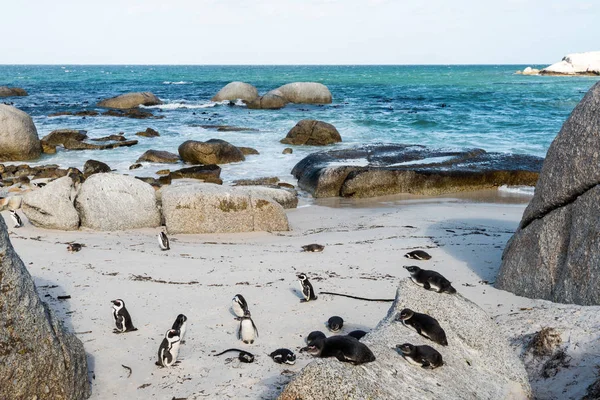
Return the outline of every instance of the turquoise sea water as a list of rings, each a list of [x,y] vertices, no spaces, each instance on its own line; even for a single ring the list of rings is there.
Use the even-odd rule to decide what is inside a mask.
[[[248,157],[246,162],[223,166],[224,181],[261,176],[278,176],[292,181],[289,171],[303,156],[321,149],[313,147],[295,147],[293,155],[282,155],[283,146],[279,141],[297,121],[306,118],[318,119],[334,124],[340,132],[344,142],[336,147],[344,147],[368,143],[415,143],[449,149],[479,147],[489,151],[530,154],[543,156],[566,118],[585,93],[599,79],[591,77],[559,77],[514,75],[525,65],[453,66],[68,66],[6,66],[0,66],[0,85],[24,87],[30,96],[4,99],[33,116],[40,138],[54,129],[65,128],[86,129],[90,137],[99,137],[120,132],[141,142],[135,147],[102,151],[60,151],[55,155],[44,156],[39,163],[53,163],[81,168],[84,162],[91,158],[106,162],[123,173],[146,150],[151,148],[176,152],[179,144],[188,139],[202,140],[221,138],[236,145],[256,148],[262,154]],[[297,81],[316,81],[327,85],[333,94],[333,104],[324,106],[290,105],[281,110],[249,110],[243,105],[233,106],[211,103],[210,99],[223,85],[235,80],[251,83],[262,93],[286,83]],[[132,91],[151,91],[166,103],[149,109],[165,118],[143,120],[109,117],[47,117],[54,112],[94,109],[97,100]],[[201,128],[200,124],[232,125],[258,129],[258,132],[218,132]],[[165,165],[146,165],[134,173],[139,176],[151,176]],[[145,138],[132,135],[151,126],[160,132],[160,138]]]

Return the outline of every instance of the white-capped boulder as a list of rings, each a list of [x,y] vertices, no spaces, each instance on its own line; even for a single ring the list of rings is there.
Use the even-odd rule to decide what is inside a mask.
[[[75,206],[79,214],[82,227],[103,231],[111,231],[160,226],[161,220],[157,204],[155,191],[152,186],[133,177],[110,173],[103,173],[90,176],[81,186],[75,201]]]
[[[600,51],[593,51],[589,52],[568,54],[559,62],[553,64],[541,70],[539,74],[554,75],[600,75]]]
[[[251,102],[258,97],[258,93],[257,89],[253,85],[243,82],[239,82],[235,81],[237,82],[232,82],[223,87],[211,100],[216,102],[225,100],[234,101],[240,99],[247,102]]]
[[[0,161],[9,161],[34,160],[40,157],[42,150],[36,127],[28,114],[12,106],[0,104]]]
[[[224,233],[258,231],[285,231],[289,230],[288,220],[283,207],[271,198],[258,195],[242,187],[224,187],[219,185],[206,183],[192,183],[187,181],[163,187],[160,192],[164,222],[169,233]]]
[[[74,206],[74,198],[77,190],[71,177],[65,176],[49,183],[44,187],[26,193],[23,197],[21,208],[30,222],[35,226],[47,229],[70,230],[77,230],[79,227],[79,216]]]

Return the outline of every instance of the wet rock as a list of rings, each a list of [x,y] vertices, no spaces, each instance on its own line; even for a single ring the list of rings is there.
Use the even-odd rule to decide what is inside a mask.
[[[97,105],[98,107],[118,109],[131,109],[142,105],[146,106],[159,105],[163,103],[153,94],[149,92],[135,92],[133,93],[128,93],[107,99],[100,101]]]
[[[186,163],[197,164],[221,164],[244,161],[246,159],[240,149],[223,140],[217,139],[211,139],[205,142],[189,140],[183,143],[179,146],[178,151],[180,156]]]
[[[147,118],[161,119],[165,116],[156,116],[152,113],[147,111],[143,111],[139,109],[135,109],[119,110],[109,110],[103,113],[102,112],[102,116],[123,117],[137,119],[149,119]]]
[[[128,140],[112,143],[100,145],[93,144],[74,140],[67,140],[64,144],[65,149],[70,150],[103,150],[116,148],[121,147],[130,147],[139,143],[137,140]]]
[[[596,149],[600,144],[600,83],[596,83],[573,111],[550,147],[543,165],[533,198],[524,212],[519,228],[506,246],[496,286],[524,297],[540,298],[556,302],[595,305],[600,304],[600,293],[597,289],[600,285],[600,245],[596,239],[600,232],[595,219],[600,217],[600,172],[596,166],[600,163],[600,155]]]
[[[79,141],[84,141],[87,137],[87,131],[83,130],[67,129],[59,129],[51,132],[47,135],[42,138],[42,142],[46,145],[51,146],[64,146],[65,142],[72,141],[70,140]]]
[[[214,165],[204,165],[189,167],[174,171],[169,173],[169,179],[183,179],[187,178],[194,179],[198,179],[209,183],[222,184],[222,180],[220,178],[221,169],[219,166],[212,164]]]
[[[229,100],[232,101],[239,99],[246,101],[252,101],[258,97],[258,92],[256,88],[252,85],[247,83],[241,82],[231,82],[222,88],[211,100],[216,102],[219,101]]]
[[[148,150],[137,159],[136,163],[143,162],[166,163],[177,163],[181,161],[179,156],[175,154],[166,151],[152,150]]]
[[[283,154],[293,154],[293,149],[291,148],[285,148],[282,153]]]
[[[79,216],[74,206],[74,199],[77,190],[73,180],[69,177],[65,176],[49,183],[40,189],[28,192],[23,197],[22,210],[32,224],[35,226],[46,229],[71,230],[77,230],[79,227]]]
[[[361,340],[376,355],[376,361],[357,366],[341,362],[334,358],[318,359],[305,367],[280,394],[279,400],[388,399],[490,399],[528,399],[532,396],[526,372],[520,360],[511,350],[505,337],[497,326],[483,310],[460,294],[443,295],[423,289],[405,277],[400,283],[395,300],[384,319]],[[441,346],[418,335],[414,330],[395,320],[397,315],[404,307],[424,312],[436,318],[445,331],[449,346]],[[404,343],[419,345],[427,344],[443,354],[444,365],[434,370],[423,369],[408,362],[395,350],[395,346]]]
[[[4,97],[23,96],[28,96],[28,94],[24,89],[16,87],[12,87],[0,86],[0,97]]]
[[[330,104],[332,101],[332,95],[328,88],[324,84],[313,82],[296,82],[284,85],[270,92],[280,96],[291,103],[314,104]]]
[[[131,170],[138,169],[142,167],[142,165],[143,164],[138,163],[130,165],[129,170]]]
[[[213,130],[215,130],[219,132],[233,132],[254,131],[260,131],[257,129],[245,127],[241,127],[225,125],[197,125],[200,127],[204,129]]]
[[[244,156],[249,155],[258,155],[260,154],[256,149],[248,147],[238,147],[238,148],[242,153]]]
[[[340,142],[342,141],[340,134],[334,126],[326,122],[306,119],[298,122],[288,133],[286,137],[280,141],[282,144],[322,146]]]
[[[159,132],[151,128],[147,128],[145,131],[137,132],[136,135],[146,137],[158,137],[160,136]]]
[[[160,170],[155,173],[158,175],[169,175],[171,171],[168,169],[162,169],[164,170]]]
[[[39,142],[41,143],[42,151],[45,154],[56,154],[57,150],[55,145],[50,145],[42,140]]]
[[[373,145],[344,150],[337,150],[314,153],[301,160],[293,169],[292,173],[298,180],[299,186],[316,197],[371,197],[401,193],[424,195],[433,195],[493,188],[503,185],[535,185],[542,162],[540,158],[531,156],[488,153],[480,149],[458,152],[448,152],[432,150],[420,145]]]
[[[106,142],[107,141],[118,141],[116,142],[125,141],[126,139],[121,132],[120,134],[115,134],[103,137],[90,139],[92,141]]]
[[[111,172],[111,168],[106,164],[100,161],[94,160],[87,160],[83,168],[83,173],[86,178],[94,174],[101,173],[106,173]]]
[[[264,95],[246,103],[248,109],[280,109],[286,106],[288,102],[286,99],[279,95],[272,93],[268,93]]]
[[[34,160],[40,157],[42,149],[36,128],[30,116],[24,112],[12,106],[0,104],[0,161]]]
[[[79,400],[86,399],[91,395],[88,375],[86,353],[80,340],[67,331],[51,309],[41,301],[32,278],[11,244],[4,219],[0,218],[0,280],[2,289],[0,293],[0,303],[2,307],[2,323],[0,327],[0,353],[2,360],[0,371],[0,399],[68,399]]]

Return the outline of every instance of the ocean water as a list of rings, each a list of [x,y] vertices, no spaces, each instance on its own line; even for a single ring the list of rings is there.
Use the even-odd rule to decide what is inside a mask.
[[[24,87],[31,95],[4,99],[31,115],[41,137],[55,129],[67,128],[87,130],[91,138],[124,132],[126,137],[140,140],[134,147],[99,151],[60,151],[55,155],[45,155],[32,165],[54,163],[66,167],[81,167],[87,159],[101,160],[120,172],[141,176],[153,176],[158,169],[173,168],[164,164],[145,164],[143,168],[132,171],[127,170],[145,150],[153,149],[177,152],[177,146],[187,140],[225,139],[235,145],[257,148],[261,155],[249,156],[245,162],[223,165],[222,178],[226,181],[275,175],[293,184],[291,169],[302,157],[323,148],[295,146],[293,155],[280,154],[286,146],[278,143],[299,120],[307,118],[322,120],[334,124],[340,132],[343,142],[328,148],[340,148],[369,143],[397,143],[420,144],[446,149],[482,148],[488,151],[544,156],[551,142],[572,110],[598,78],[588,77],[559,77],[514,75],[526,65],[446,66],[83,66],[79,65],[49,66],[18,66],[0,65],[0,85]],[[321,106],[291,104],[280,110],[249,110],[244,106],[213,103],[209,100],[220,88],[232,81],[244,81],[255,85],[261,94],[286,83],[298,81],[317,81],[328,86],[333,96],[333,104]],[[54,112],[94,109],[98,100],[133,91],[151,91],[164,101],[164,105],[148,108],[164,118],[142,120],[112,117],[47,117]],[[259,131],[221,132],[201,128],[203,124],[225,125],[253,128]],[[148,127],[158,130],[162,136],[156,138],[137,137],[133,134]]]

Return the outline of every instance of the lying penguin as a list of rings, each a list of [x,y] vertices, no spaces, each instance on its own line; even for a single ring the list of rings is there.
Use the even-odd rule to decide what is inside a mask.
[[[452,287],[451,282],[447,280],[444,276],[435,271],[429,270],[424,270],[416,266],[403,266],[411,275],[411,280],[418,285],[423,287],[428,290],[434,290],[438,293],[447,293],[452,294],[456,293],[456,289]]]
[[[363,343],[359,342],[356,338],[349,336],[334,336],[327,338],[320,338],[313,341],[307,346],[300,350],[305,351],[313,356],[322,358],[335,357],[342,362],[348,362],[354,365],[357,365],[370,362],[375,361],[375,357],[371,350]]]

